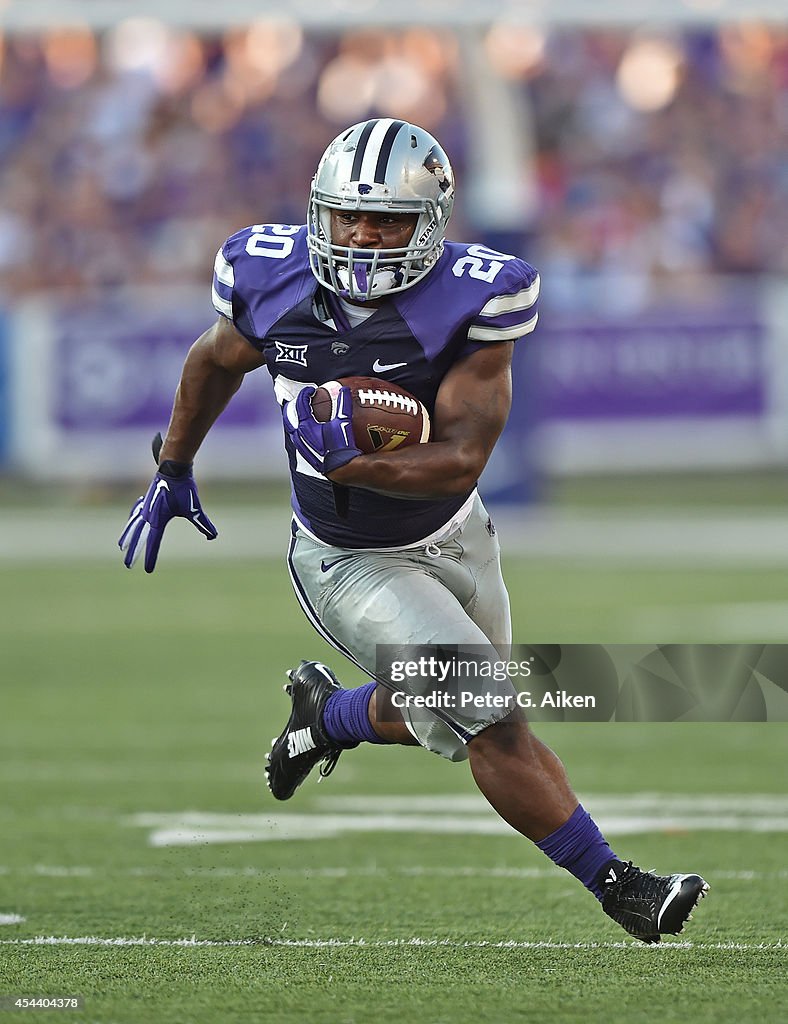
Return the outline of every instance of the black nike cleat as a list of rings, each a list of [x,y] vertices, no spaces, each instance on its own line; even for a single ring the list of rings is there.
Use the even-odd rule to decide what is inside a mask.
[[[679,935],[698,902],[709,890],[708,884],[698,874],[677,874],[662,876],[641,870],[630,862],[621,864],[616,862],[608,866],[605,877],[602,881],[602,905],[604,912],[636,938],[648,943],[658,943],[662,934]]]
[[[290,682],[283,687],[292,699],[292,710],[286,726],[282,733],[272,741],[272,751],[267,755],[265,769],[267,785],[277,800],[288,800],[316,765],[321,763],[320,778],[327,777],[333,770],[342,751],[349,747],[338,745],[327,736],[323,728],[323,711],[330,696],[342,688],[332,671],[320,662],[302,661],[297,668],[288,672]]]

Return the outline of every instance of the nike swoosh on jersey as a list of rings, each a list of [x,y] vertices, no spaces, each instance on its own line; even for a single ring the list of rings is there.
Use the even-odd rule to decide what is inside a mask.
[[[376,359],[372,366],[373,372],[383,372],[403,367],[407,365],[407,362],[399,362],[391,364],[384,364],[379,361],[379,359]]]

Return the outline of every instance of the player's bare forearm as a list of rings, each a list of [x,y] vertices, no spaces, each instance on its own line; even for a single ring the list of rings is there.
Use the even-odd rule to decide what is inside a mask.
[[[473,487],[486,461],[479,453],[472,450],[460,451],[450,442],[436,442],[417,446],[397,452],[363,455],[357,457],[328,476],[334,482],[363,488],[398,497],[425,498],[439,498],[465,493]]]
[[[161,454],[161,460],[170,459],[181,462],[191,462],[210,428],[240,386],[244,375],[233,374],[204,361],[201,354],[192,349],[186,361],[176,395],[164,445]]]
[[[382,493],[413,498],[440,498],[467,493],[476,483],[506,422],[511,404],[511,344],[497,344],[475,353],[456,365],[445,378],[438,393],[433,421],[433,441],[390,452],[358,456],[331,474],[330,479],[337,483],[374,490]]]
[[[221,318],[193,344],[186,358],[176,393],[170,421],[160,458],[183,462],[191,462],[209,430],[240,386],[245,374],[263,364],[263,358],[229,322]]]

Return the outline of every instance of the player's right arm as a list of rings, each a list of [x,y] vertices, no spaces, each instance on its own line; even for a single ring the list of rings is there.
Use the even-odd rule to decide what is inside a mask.
[[[148,490],[135,504],[119,541],[126,566],[130,568],[144,548],[145,570],[150,573],[154,569],[163,532],[171,518],[178,516],[188,519],[210,540],[217,535],[216,529],[203,512],[192,473],[192,462],[205,436],[240,386],[245,374],[263,365],[266,360],[253,341],[259,337],[248,304],[248,295],[262,287],[262,269],[285,257],[294,247],[293,237],[302,231],[301,227],[281,225],[255,225],[231,235],[217,253],[214,264],[212,296],[219,318],[192,346],[186,358],[176,393],[166,438],[156,456],[159,467]]]
[[[177,390],[165,441],[161,451],[160,461],[171,460],[181,463],[191,463],[207,433],[240,386],[246,373],[264,365],[265,359],[234,326],[227,318],[220,316],[215,324],[193,344],[186,358]]]
[[[158,455],[158,469],[146,493],[135,503],[119,540],[126,567],[131,568],[140,554],[145,551],[144,568],[147,573],[154,571],[164,530],[173,517],[187,518],[209,541],[217,536],[217,530],[203,511],[192,472],[192,461],[206,434],[239,387],[246,373],[262,365],[264,359],[227,318],[220,316],[219,320],[193,344],[186,358],[176,393],[166,439]]]

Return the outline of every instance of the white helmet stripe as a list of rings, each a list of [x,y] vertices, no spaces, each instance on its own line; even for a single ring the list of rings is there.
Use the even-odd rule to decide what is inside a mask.
[[[392,150],[396,139],[400,131],[404,126],[404,122],[394,120],[388,129],[381,145],[375,170],[374,181],[376,183],[384,184],[387,179],[387,169]]]
[[[350,182],[355,182],[359,181],[361,166],[368,139],[373,129],[378,122],[377,120],[373,119],[368,121],[364,125],[359,139],[356,145],[350,177]]]
[[[392,118],[383,118],[378,120],[371,133],[364,152],[358,181],[373,183],[376,179],[375,175],[382,146],[388,130],[391,125],[395,123]]]

